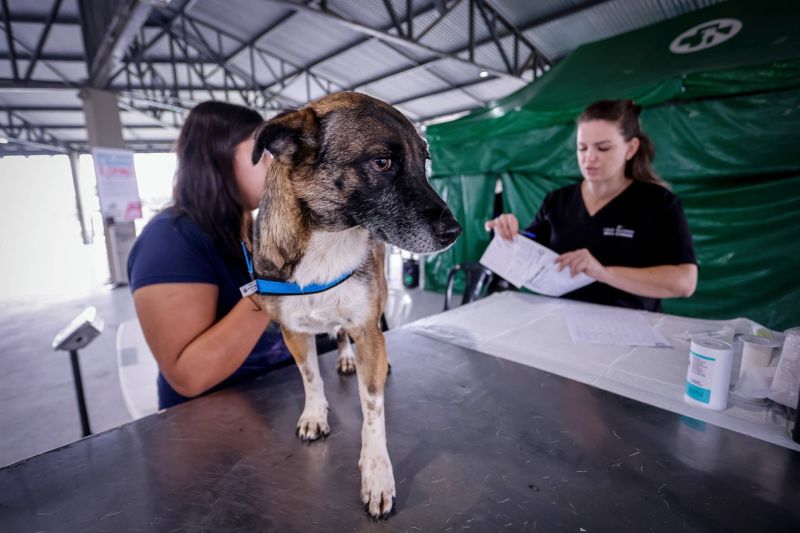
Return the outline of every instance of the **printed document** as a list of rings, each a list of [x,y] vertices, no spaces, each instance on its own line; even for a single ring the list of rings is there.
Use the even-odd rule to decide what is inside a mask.
[[[640,311],[609,308],[587,308],[583,309],[566,309],[564,312],[570,334],[573,342],[633,346],[672,347],[663,335],[653,328]]]
[[[583,274],[572,277],[568,268],[559,272],[555,259],[559,254],[527,237],[518,234],[512,241],[504,240],[496,234],[481,258],[479,262],[517,287],[524,287],[537,293],[549,296],[560,296],[594,282],[593,278]]]

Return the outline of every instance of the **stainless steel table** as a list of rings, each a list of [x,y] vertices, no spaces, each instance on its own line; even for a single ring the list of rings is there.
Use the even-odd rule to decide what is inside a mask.
[[[0,532],[52,531],[392,531],[670,531],[800,531],[800,453],[596,389],[539,370],[413,334],[401,329],[386,334],[392,372],[387,381],[386,410],[389,444],[397,485],[397,512],[388,522],[371,522],[359,502],[360,409],[355,378],[335,374],[335,354],[322,355],[322,372],[330,405],[331,436],[305,446],[293,434],[304,401],[298,370],[292,367],[77,442],[0,470]]]

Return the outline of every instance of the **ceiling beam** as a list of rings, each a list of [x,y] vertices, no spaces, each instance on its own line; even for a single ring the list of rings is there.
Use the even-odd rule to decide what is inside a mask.
[[[3,136],[7,141],[31,148],[36,149],[33,151],[21,150],[22,154],[19,155],[41,155],[42,150],[50,152],[64,153],[65,154],[69,152],[70,150],[56,144],[49,144],[32,141],[21,138],[9,136]],[[7,150],[4,148],[0,147],[0,156],[7,155],[14,155],[17,150]],[[2,125],[0,125],[0,129],[2,129]]]
[[[464,89],[490,81],[498,79],[499,78],[491,76],[485,78],[441,88],[421,94],[414,95],[398,100],[389,102],[391,105],[398,106],[414,101],[439,95],[454,91],[460,91]],[[481,105],[484,101],[478,100]],[[471,98],[473,96],[468,94]]]
[[[431,47],[404,37],[388,33],[347,19],[330,11],[326,11],[321,8],[291,0],[264,0],[267,2],[292,8],[302,12],[308,13],[360,33],[377,39],[385,43],[389,43],[408,48],[442,59],[449,59],[456,62],[474,67],[479,70],[485,70],[489,73],[499,77],[519,79],[519,77],[492,67],[475,63],[457,56]]]
[[[519,32],[525,32],[563,17],[570,16],[604,3],[611,0],[590,0],[549,14],[538,18],[518,27]],[[434,63],[440,58],[432,58],[417,65],[398,69],[384,75],[365,80],[347,88],[347,90],[356,90],[376,82],[384,80],[394,76],[405,74]],[[492,38],[488,37],[476,42],[474,46],[477,48],[484,46],[492,42]],[[469,45],[449,51],[448,53],[456,55],[469,51]],[[507,37],[509,33],[504,33],[497,36],[501,39]]]
[[[9,111],[14,111],[23,113],[28,112],[83,112],[83,108],[79,106],[42,106],[20,105],[8,106],[10,105],[0,106],[0,114]]]
[[[349,43],[331,52],[298,70],[273,81],[269,87],[279,86],[282,88],[291,80],[304,71],[308,77],[311,73],[311,69],[345,52],[370,41],[379,39],[374,36],[368,35],[354,42]],[[413,18],[426,14],[435,9],[439,10],[441,17],[427,28],[429,29],[453,8],[462,0],[456,0],[448,7],[444,6],[440,7],[435,4],[422,7],[412,13],[410,0],[405,7],[408,11],[406,15],[407,23]],[[385,33],[394,28],[401,35],[405,35],[409,39],[413,38],[413,26],[409,25],[405,34],[402,30],[402,26],[390,3],[385,3],[385,7],[393,20],[393,24],[378,31]],[[411,69],[418,68],[422,65],[436,60],[436,58],[419,61],[401,47],[392,45],[384,41],[383,45],[390,48],[407,59],[412,65]],[[474,99],[480,106],[483,102],[465,90],[464,94]],[[337,86],[339,90],[353,90],[335,82],[333,86]],[[448,83],[441,75],[433,74],[438,78]],[[406,70],[410,67],[404,67],[400,70]],[[282,89],[275,89],[279,94]],[[325,6],[321,6],[323,10],[326,10]],[[358,86],[367,85],[362,83]]]
[[[48,18],[40,14],[23,13],[15,12],[11,14],[11,21],[14,23],[39,24],[44,24]],[[79,16],[75,15],[60,13],[53,21],[54,24],[59,25],[71,25],[73,26],[80,25],[81,21]],[[146,23],[144,27],[153,27],[153,23]]]
[[[36,14],[18,13],[11,13],[11,21],[15,23],[38,24],[44,24],[48,17]],[[73,15],[59,14],[53,21],[54,24],[71,25],[80,25],[80,17]]]
[[[339,48],[314,61],[310,64],[302,67],[292,65],[296,70],[291,73],[278,78],[271,83],[270,87],[274,87],[278,85],[282,87],[290,80],[304,71],[310,73],[311,69],[328,60],[355,47],[375,39],[375,37],[367,36],[363,38]],[[437,9],[437,5],[433,4],[432,5],[424,6],[413,12],[413,14],[407,13],[407,17],[410,15],[414,17],[418,17]],[[327,79],[324,75],[319,77],[343,90],[352,90],[342,86],[337,82]],[[386,32],[390,30],[393,26],[385,27],[380,31]],[[455,0],[451,7],[456,5],[462,0]],[[299,13],[293,10],[292,15]],[[262,36],[256,40],[261,40]],[[325,6],[321,6],[325,9]]]
[[[18,114],[16,111],[11,110],[0,114],[0,135],[8,140],[31,147],[38,147],[55,151],[67,152],[72,148],[71,143],[60,140],[56,135],[44,128],[34,124]]]
[[[52,61],[68,63],[85,63],[86,59],[82,54],[71,53],[67,52],[47,52],[39,55],[38,59],[44,61]],[[169,55],[153,55],[146,58],[149,63],[173,63],[172,59]],[[195,58],[181,58],[177,57],[174,62],[175,64],[180,65],[197,62]],[[18,50],[16,56],[20,60],[27,60],[34,56],[23,50]],[[0,60],[9,60],[11,55],[6,52],[0,52]]]
[[[226,63],[225,58],[211,47],[199,31],[199,26],[209,29],[218,35],[230,38],[238,42],[242,42],[241,38],[208,24],[184,14],[180,15],[183,21],[179,30],[174,23],[168,29],[169,33],[175,37],[183,40],[187,44],[199,52],[200,56],[216,64],[219,68],[211,71],[209,75],[221,69],[228,74],[225,79],[236,77],[245,83],[245,87],[240,86],[228,87],[228,89],[240,91],[247,88],[247,84],[253,84],[253,76],[249,73],[237,66]],[[267,103],[275,102],[281,106],[299,107],[302,103],[288,97],[277,94],[270,90],[270,86],[265,86],[257,83],[252,89],[262,94]],[[188,25],[194,32],[188,30],[183,22],[188,22]],[[206,90],[205,84],[198,89]]]
[[[33,56],[28,65],[24,78],[26,80],[30,80],[31,75],[40,56],[43,48],[55,19],[57,16],[61,6],[62,0],[56,0],[52,8],[48,19],[37,43]]]
[[[114,12],[108,12],[106,0],[79,0],[79,4],[82,21],[81,27],[84,35],[84,41],[89,62],[89,79],[92,86],[102,88],[106,86],[112,74],[121,63],[131,44],[143,26],[153,8],[151,5],[141,0],[120,0]]]
[[[175,125],[156,117],[146,109],[142,109],[137,105],[122,101],[123,100],[118,100],[118,107],[126,111],[137,114],[158,122],[158,125],[167,130],[177,133],[180,130]]]
[[[129,64],[141,61],[147,51],[156,44],[167,34],[174,23],[189,5],[194,3],[190,0],[181,5],[179,9],[172,9],[166,8],[169,15],[167,19],[159,21],[157,25],[161,28],[157,35],[150,40],[149,42],[145,43],[143,34],[141,34],[138,40],[134,40],[133,45],[133,50],[129,53],[125,55],[123,63],[110,77],[109,83],[117,78],[121,73],[126,71]],[[164,10],[159,10],[158,13],[162,14]]]
[[[259,40],[298,12],[294,11],[274,22],[248,41],[244,41],[237,36],[231,35],[216,27],[190,17],[180,10],[167,10],[174,15],[165,26],[174,37],[187,41],[189,45],[200,51],[202,55],[218,65],[206,72],[205,79],[221,70],[230,71],[244,81],[244,87],[238,84],[232,90],[252,89],[250,90],[268,91],[273,88],[278,91],[273,95],[266,93],[270,98],[278,96],[281,88],[300,75],[305,75],[324,91],[345,89],[339,83],[313,73],[310,69],[334,56],[351,48],[354,44],[352,43],[327,55],[314,63],[301,68],[280,58],[274,58],[284,64],[289,64],[295,69],[292,73],[285,75],[265,86],[258,84],[254,78],[254,72],[245,72],[233,65],[227,65],[229,61],[248,47],[252,56],[254,51],[275,57],[254,44]],[[201,25],[216,33],[218,37],[222,35],[235,40],[241,44],[233,51],[225,56],[213,49],[197,30],[196,25]],[[173,91],[182,90],[208,90],[207,83],[198,88],[190,82],[190,86],[173,87]],[[179,17],[186,20],[195,32],[189,32],[183,20],[180,21],[180,32],[175,32]],[[415,17],[436,8],[428,5],[414,12]],[[159,38],[158,36],[148,43],[145,48],[154,45]],[[357,42],[365,42],[374,38],[369,36]],[[225,91],[230,87],[224,87],[214,89]],[[149,65],[156,58],[148,58]],[[255,68],[251,56],[251,69]],[[298,101],[289,105],[301,105]],[[455,5],[461,0],[457,0],[450,5]],[[228,74],[225,79],[227,85]],[[139,89],[146,89],[142,85]]]
[[[62,81],[41,81],[33,80],[29,81],[17,80],[10,78],[0,78],[0,92],[24,92],[28,90],[73,90],[79,88],[77,84],[74,84],[67,78],[63,76]]]
[[[257,42],[263,38],[269,33],[296,15],[297,11],[293,11],[270,24],[265,28],[257,33],[255,37],[243,42],[233,51],[225,57],[224,62],[226,64],[236,57],[240,53],[248,47],[254,47]]]
[[[84,124],[36,124],[36,127],[48,130],[84,130],[88,127]],[[163,129],[162,124],[123,124],[122,129]]]
[[[19,75],[17,61],[16,52],[14,42],[15,40],[13,36],[10,16],[10,12],[8,6],[8,0],[0,0],[0,7],[2,11],[4,26],[4,32],[6,36],[9,58],[12,70],[12,75],[15,80],[19,79]]]
[[[453,119],[455,119],[457,115],[465,114],[474,109],[474,107],[466,107],[458,109],[430,115],[412,120],[416,124],[423,125],[427,125],[427,124],[443,117],[453,116]]]

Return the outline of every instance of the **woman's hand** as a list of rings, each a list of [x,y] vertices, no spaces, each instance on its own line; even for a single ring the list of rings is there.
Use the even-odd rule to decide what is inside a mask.
[[[494,229],[500,236],[502,238],[506,240],[512,240],[517,234],[519,230],[519,222],[515,215],[511,213],[500,214],[497,218],[485,222],[485,230],[490,231]]]
[[[560,271],[569,266],[572,277],[580,273],[584,273],[597,281],[626,292],[640,296],[654,298],[690,297],[696,289],[698,272],[697,266],[693,264],[661,265],[646,267],[603,266],[587,249],[579,249],[574,251],[562,254],[556,258]]]
[[[583,248],[574,251],[565,253],[558,256],[555,261],[559,264],[559,272],[569,267],[572,278],[577,275],[583,273],[596,280],[603,281],[608,270],[590,253],[588,249]]]

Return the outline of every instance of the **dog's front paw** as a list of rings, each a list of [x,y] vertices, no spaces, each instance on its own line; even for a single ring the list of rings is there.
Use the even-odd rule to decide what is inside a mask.
[[[353,355],[352,350],[348,355],[340,354],[337,360],[337,369],[338,373],[345,375],[353,374],[356,370],[356,363],[354,353]]]
[[[304,441],[313,441],[326,436],[331,432],[327,420],[327,412],[328,408],[326,404],[311,408],[306,407],[303,412],[298,422],[296,433],[298,437]]]
[[[367,512],[374,520],[385,519],[394,513],[396,496],[394,479],[392,466],[387,453],[377,454],[366,453],[362,452],[359,462],[362,476],[361,491],[361,498]]]

